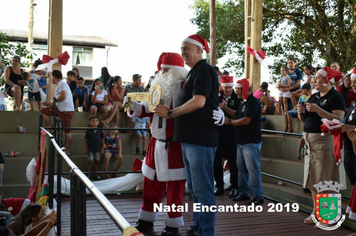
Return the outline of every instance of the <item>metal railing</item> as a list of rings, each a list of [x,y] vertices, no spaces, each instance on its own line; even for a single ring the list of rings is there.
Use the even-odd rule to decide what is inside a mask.
[[[60,199],[61,189],[62,158],[67,163],[70,168],[70,184],[71,188],[70,192],[71,200],[70,207],[71,205],[71,235],[82,236],[86,235],[86,188],[87,188],[122,232],[126,231],[131,233],[138,232],[120,213],[112,204],[95,186],[87,177],[72,161],[65,153],[61,147],[57,143],[53,135],[44,128],[40,127],[49,137],[50,144],[49,146],[48,177],[49,187],[50,185],[49,203],[51,209],[53,206],[53,197],[54,175],[54,168],[55,150],[57,150],[57,196]],[[59,222],[57,226],[57,235],[61,236],[61,201],[57,201],[57,222]],[[143,235],[138,233],[137,235]]]

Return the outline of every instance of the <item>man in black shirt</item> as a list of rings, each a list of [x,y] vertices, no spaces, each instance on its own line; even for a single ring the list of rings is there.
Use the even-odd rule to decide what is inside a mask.
[[[227,159],[230,173],[230,177],[231,189],[229,197],[236,197],[238,193],[238,172],[236,164],[236,131],[235,127],[230,125],[224,126],[218,126],[219,140],[218,148],[217,148],[214,161],[214,176],[216,184],[214,194],[219,195],[224,193],[224,188],[222,158]],[[219,105],[223,111],[228,108],[236,111],[238,105],[240,101],[237,96],[233,89],[233,76],[222,76],[221,81],[222,89],[219,94]],[[236,115],[231,116],[226,112],[224,112],[225,116],[231,118]]]
[[[235,86],[236,90],[235,91],[238,97],[244,101],[238,106],[236,113],[236,119],[225,118],[224,124],[232,125],[236,126],[237,132],[237,154],[238,182],[238,187],[241,194],[233,199],[235,201],[249,200],[248,204],[263,204],[263,194],[262,179],[260,167],[260,151],[262,143],[261,124],[260,125],[261,113],[260,104],[259,100],[250,93],[249,83],[247,79],[238,80]],[[251,192],[254,197],[250,200]]]
[[[218,133],[217,128],[212,118],[213,110],[218,109],[218,90],[219,88],[217,75],[213,67],[209,65],[203,57],[203,50],[209,53],[209,48],[206,40],[199,35],[195,34],[183,40],[181,48],[182,56],[185,62],[191,69],[176,103],[176,108],[170,110],[166,107],[162,105],[156,105],[155,112],[157,115],[167,119],[175,118],[174,133],[174,141],[181,141],[187,184],[189,190],[193,195],[193,199],[194,203],[199,203],[203,206],[216,206],[216,201],[214,191],[213,160],[218,142]],[[202,235],[207,236],[214,235],[215,216],[215,212],[201,212],[197,211],[193,213],[194,225],[191,226],[191,230],[187,232],[187,235]]]

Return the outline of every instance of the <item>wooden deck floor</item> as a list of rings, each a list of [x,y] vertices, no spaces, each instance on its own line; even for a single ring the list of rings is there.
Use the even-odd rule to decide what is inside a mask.
[[[330,232],[319,229],[315,229],[312,225],[306,225],[302,223],[303,219],[309,216],[305,213],[301,212],[288,212],[284,211],[279,213],[266,212],[270,205],[275,203],[266,199],[263,208],[263,212],[257,213],[216,213],[215,236],[227,236],[244,235],[248,236],[269,235],[278,236],[276,235],[298,236],[302,235],[306,236],[319,235],[349,235],[356,232],[342,227],[336,230]],[[109,217],[93,197],[87,196],[87,235],[122,235],[118,228]],[[137,215],[142,203],[141,194],[125,194],[121,195],[106,195],[112,203],[128,221],[129,223],[134,224],[137,220]],[[62,206],[62,235],[70,235],[70,203],[69,197],[63,199]],[[183,202],[187,202],[190,208],[188,212],[183,213],[185,223],[184,227],[180,228],[180,236],[184,236],[189,227],[192,223],[192,199],[189,195],[186,195]],[[159,235],[164,228],[164,213],[160,213],[158,220],[155,224],[154,229],[149,232],[143,232],[147,236],[152,236]],[[217,196],[217,205],[233,205],[236,203],[229,199],[227,191],[224,196]]]

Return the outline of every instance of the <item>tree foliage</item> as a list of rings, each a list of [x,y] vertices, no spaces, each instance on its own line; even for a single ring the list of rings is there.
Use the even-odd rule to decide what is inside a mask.
[[[275,75],[279,74],[280,65],[286,64],[286,59],[291,56],[296,57],[299,67],[310,64],[316,67],[322,58],[328,66],[332,61],[338,61],[341,67],[341,71],[346,72],[350,70],[355,66],[356,58],[353,54],[356,43],[355,19],[356,15],[356,0],[302,0],[291,0],[287,1],[283,0],[263,0],[263,17],[262,50],[267,51],[267,55],[275,58],[274,63],[270,66]],[[228,53],[238,57],[229,60],[225,67],[234,67],[239,74],[241,74],[244,63],[245,44],[244,39],[244,0],[225,0],[220,2],[216,0],[217,59]],[[195,0],[192,6],[196,13],[196,17],[191,19],[192,23],[198,26],[198,33],[208,39],[210,38],[209,27],[209,1],[205,0]]]

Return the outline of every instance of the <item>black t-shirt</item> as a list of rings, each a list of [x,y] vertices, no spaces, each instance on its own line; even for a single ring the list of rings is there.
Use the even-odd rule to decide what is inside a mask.
[[[70,81],[70,82],[69,86],[72,93],[73,93],[73,92],[77,86],[76,81]]]
[[[255,143],[256,144],[262,142],[261,123],[261,116],[260,101],[251,94],[247,97],[247,101],[239,105],[236,114],[238,120],[244,117],[251,117],[251,122],[247,125],[240,126],[236,126],[237,136],[237,143],[240,145],[251,143]]]
[[[219,88],[218,79],[214,68],[207,63],[206,60],[200,60],[191,70],[188,74],[186,81],[178,98],[176,103],[176,107],[183,105],[195,95],[201,95],[206,97],[205,105],[201,108],[193,112],[175,118],[174,140],[202,146],[213,147],[218,147],[218,136],[217,125],[215,125],[212,117],[213,111],[218,108],[218,98]]]
[[[224,92],[222,89],[219,95],[218,99],[219,105],[224,99],[227,103],[227,107],[231,109],[236,111],[241,101],[241,99],[239,99],[234,91],[232,91],[232,95],[229,97],[228,98],[224,97]],[[222,135],[236,135],[236,127],[231,125],[225,125],[221,126],[218,126],[218,130],[219,136]],[[225,117],[232,118],[228,113],[224,112]]]
[[[348,110],[348,112],[345,117],[345,124],[354,125],[356,125],[356,99],[353,101],[352,101]],[[343,132],[344,144],[344,151],[351,152],[353,153],[354,152],[351,140],[348,138],[347,133],[346,131],[344,134]],[[351,116],[351,120],[349,119]]]
[[[88,151],[95,152],[93,153],[100,152],[102,148],[102,139],[104,139],[104,135],[102,130],[88,129],[90,130],[86,130],[85,137],[86,140],[87,138],[88,146]]]
[[[333,110],[345,110],[346,105],[344,100],[341,94],[332,88],[325,96],[321,97],[320,96],[320,92],[318,92],[314,94],[309,98],[308,103],[313,103],[317,105],[327,112],[332,113]],[[305,111],[305,113],[304,132],[313,133],[321,133],[320,125],[322,125],[321,117],[315,112],[311,112]]]

